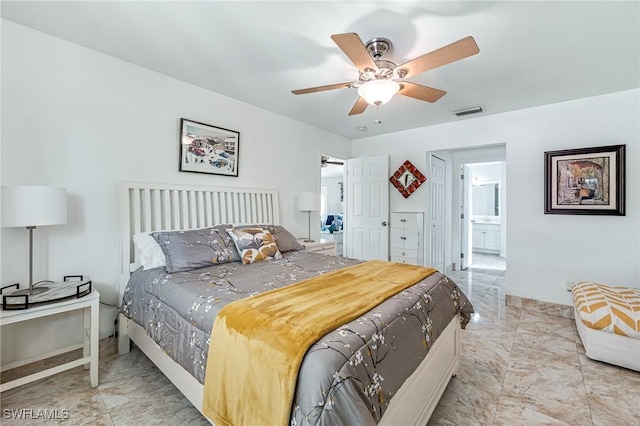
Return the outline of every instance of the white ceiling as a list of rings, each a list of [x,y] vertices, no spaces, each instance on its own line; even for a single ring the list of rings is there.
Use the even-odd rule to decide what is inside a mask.
[[[146,2],[110,1],[104,2],[2,1],[2,17],[141,66],[353,139],[463,119],[452,115],[453,110],[479,105],[485,106],[486,112],[475,116],[498,113],[640,87],[640,2],[589,1],[585,2],[415,2],[374,2],[354,1],[332,2],[239,2]],[[357,98],[356,89],[345,89],[295,96],[290,90],[358,80],[357,70],[331,40],[330,34],[357,32],[364,42],[375,37],[389,38],[395,46],[388,58],[399,64],[469,35],[474,37],[480,49],[479,54],[411,78],[414,82],[447,91],[447,95],[433,104],[398,95],[381,109],[382,125],[373,125],[373,107],[357,117],[347,115]],[[360,133],[356,127],[365,125],[367,130]]]

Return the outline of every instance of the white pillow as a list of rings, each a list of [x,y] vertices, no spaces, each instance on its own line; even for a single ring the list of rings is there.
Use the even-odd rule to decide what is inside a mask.
[[[141,233],[133,235],[133,239],[136,252],[136,260],[143,266],[143,270],[146,270],[162,266],[166,266],[166,258],[161,248],[152,236],[146,233]]]

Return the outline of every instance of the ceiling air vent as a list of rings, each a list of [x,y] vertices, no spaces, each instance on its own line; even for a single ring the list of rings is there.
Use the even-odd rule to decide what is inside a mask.
[[[484,111],[484,108],[481,106],[474,106],[476,107],[467,108],[454,111],[453,111],[456,116],[460,117],[473,114],[479,113]]]

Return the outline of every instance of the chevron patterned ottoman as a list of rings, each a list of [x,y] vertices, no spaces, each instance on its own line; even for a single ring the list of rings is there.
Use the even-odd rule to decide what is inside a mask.
[[[627,287],[613,286],[588,282],[580,282],[573,286],[572,291],[576,325],[587,355],[589,358],[640,371],[640,289]]]

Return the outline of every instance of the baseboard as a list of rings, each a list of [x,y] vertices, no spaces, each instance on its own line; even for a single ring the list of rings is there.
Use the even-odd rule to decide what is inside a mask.
[[[574,311],[573,306],[553,303],[506,294],[506,305],[512,307],[534,312],[558,316],[571,319],[574,319]]]

